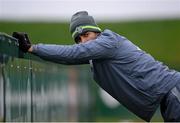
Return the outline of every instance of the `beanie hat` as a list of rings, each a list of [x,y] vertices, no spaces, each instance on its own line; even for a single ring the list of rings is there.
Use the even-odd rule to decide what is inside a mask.
[[[89,16],[87,11],[80,11],[76,13],[72,16],[70,24],[70,30],[72,37],[75,41],[77,44],[78,40],[77,37],[82,34],[89,31],[95,32],[99,32],[100,34],[101,30],[98,26],[94,20],[92,16]]]

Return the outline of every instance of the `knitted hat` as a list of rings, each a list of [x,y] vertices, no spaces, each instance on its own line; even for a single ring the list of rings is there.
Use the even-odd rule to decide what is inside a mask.
[[[81,34],[82,34],[89,31],[95,32],[99,32],[100,34],[101,30],[96,23],[93,18],[93,17],[88,15],[88,12],[84,11],[80,11],[76,13],[72,16],[70,24],[70,30],[72,37],[75,41],[77,44],[78,40],[77,37]]]

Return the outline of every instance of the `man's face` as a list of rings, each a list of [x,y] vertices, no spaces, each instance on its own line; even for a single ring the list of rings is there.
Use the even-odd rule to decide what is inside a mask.
[[[79,43],[84,43],[90,40],[96,39],[98,34],[99,33],[91,32],[87,32],[79,36]]]

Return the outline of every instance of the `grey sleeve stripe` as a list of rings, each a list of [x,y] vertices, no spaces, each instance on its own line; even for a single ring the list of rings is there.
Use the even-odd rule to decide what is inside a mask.
[[[174,87],[171,92],[172,92],[173,95],[176,96],[176,97],[180,103],[180,91],[175,87]]]

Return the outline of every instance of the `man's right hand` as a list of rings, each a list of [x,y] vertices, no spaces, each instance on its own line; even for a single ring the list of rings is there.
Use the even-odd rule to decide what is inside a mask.
[[[31,47],[31,43],[28,37],[27,33],[21,32],[13,32],[12,36],[17,39],[18,39],[19,45],[19,49],[23,51],[24,52],[28,52],[29,48]]]

